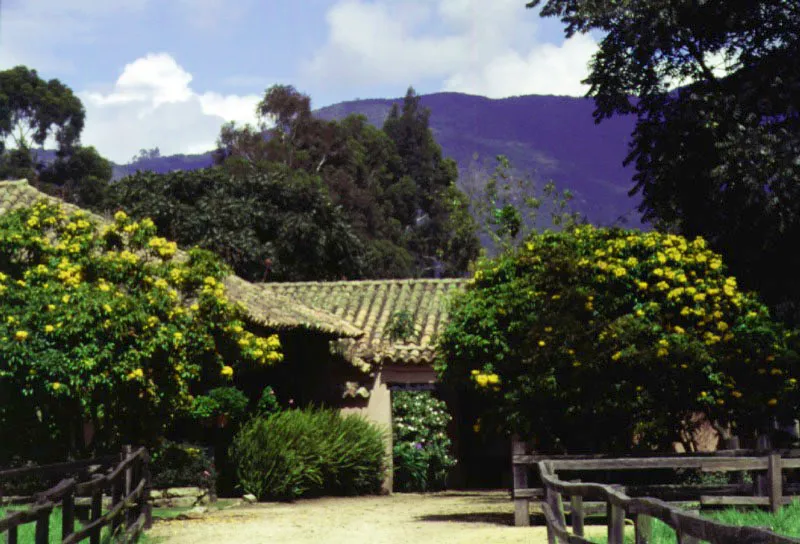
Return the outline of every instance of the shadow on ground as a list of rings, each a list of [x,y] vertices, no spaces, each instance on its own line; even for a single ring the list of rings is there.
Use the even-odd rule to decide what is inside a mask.
[[[507,513],[477,512],[472,513],[466,513],[430,515],[421,516],[417,518],[420,521],[443,522],[485,523],[506,526],[514,526],[513,514]]]

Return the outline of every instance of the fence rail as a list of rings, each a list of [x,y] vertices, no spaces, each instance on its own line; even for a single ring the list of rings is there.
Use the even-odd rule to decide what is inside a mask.
[[[60,505],[62,518],[61,537],[62,544],[73,544],[89,538],[90,544],[99,544],[103,527],[110,526],[112,534],[125,536],[126,540],[137,538],[142,531],[152,525],[151,507],[148,502],[151,485],[148,451],[143,447],[134,451],[126,446],[118,463],[103,474],[91,474],[93,468],[105,465],[119,456],[97,458],[84,461],[10,470],[0,472],[0,483],[6,479],[48,475],[79,474],[63,479],[53,487],[31,497],[32,505],[21,511],[13,512],[0,520],[0,535],[7,534],[7,544],[17,544],[19,526],[35,522],[35,544],[48,544],[50,537],[49,530],[50,516],[55,508]],[[76,530],[76,497],[90,497],[89,519],[83,526]],[[106,513],[102,513],[104,493],[111,495],[111,503]]]
[[[650,498],[631,498],[619,490],[607,485],[591,483],[568,483],[558,479],[553,467],[554,462],[540,461],[538,467],[545,491],[545,500],[541,503],[547,526],[548,543],[589,544],[593,541],[584,538],[584,516],[583,499],[587,496],[601,496],[606,503],[608,534],[608,544],[623,544],[625,521],[626,517],[634,519],[636,544],[647,544],[652,542],[652,519],[659,519],[674,530],[679,544],[697,544],[701,539],[713,544],[732,544],[736,543],[759,544],[799,544],[800,539],[782,536],[767,529],[727,525],[680,509],[658,499]],[[570,497],[572,532],[567,528],[563,502],[563,496]]]

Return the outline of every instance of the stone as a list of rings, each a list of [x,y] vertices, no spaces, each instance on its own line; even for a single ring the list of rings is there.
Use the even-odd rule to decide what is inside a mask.
[[[253,504],[257,502],[257,498],[252,494],[244,494],[242,498],[245,503],[249,504]]]

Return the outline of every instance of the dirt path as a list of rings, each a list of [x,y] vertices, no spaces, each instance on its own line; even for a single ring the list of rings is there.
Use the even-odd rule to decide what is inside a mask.
[[[148,534],[158,542],[167,544],[190,543],[245,543],[350,544],[354,542],[367,542],[371,544],[430,543],[497,544],[546,544],[546,534],[543,527],[513,528],[513,506],[506,492],[445,492],[434,494],[396,494],[386,497],[330,498],[304,500],[289,504],[268,503],[233,508],[212,513],[199,520],[175,520],[158,522]]]

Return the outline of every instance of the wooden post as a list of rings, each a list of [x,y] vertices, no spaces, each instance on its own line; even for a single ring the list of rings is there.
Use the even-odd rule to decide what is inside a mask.
[[[759,471],[755,473],[753,480],[754,482],[754,496],[769,496],[769,485],[766,473]],[[757,438],[756,449],[762,451],[771,449],[771,441],[769,435],[765,434],[760,434]]]
[[[124,472],[124,496],[127,497],[131,492],[133,488],[133,479],[132,466],[128,465]],[[126,529],[130,527],[132,523],[131,514],[131,510],[127,508],[122,509]],[[123,461],[127,460],[130,456],[132,452],[132,445],[124,445],[122,453]]]
[[[609,501],[607,504],[608,544],[624,544],[624,527],[625,513],[622,507]]]
[[[8,530],[7,537],[7,544],[18,544],[18,528],[17,526],[13,526]]]
[[[123,499],[123,484],[120,476],[112,483],[111,495],[112,497],[112,506],[117,504]],[[122,521],[123,513],[114,517],[111,521],[111,530],[112,534],[116,535]]]
[[[51,510],[45,510],[38,515],[35,527],[35,544],[49,544],[49,525]]]
[[[93,490],[91,498],[91,509],[90,518],[92,522],[100,518],[102,514],[102,498],[103,494],[102,489],[98,488],[97,490]],[[90,533],[90,544],[100,544],[101,538],[101,527],[97,527]]]
[[[528,488],[528,465],[514,463],[514,456],[519,455],[525,455],[527,452],[526,444],[520,440],[515,434],[512,438],[512,472],[514,496],[514,512],[515,526],[530,526],[530,510],[529,506],[530,502],[530,498],[518,498],[516,495],[517,490]]]
[[[652,517],[642,514],[637,514],[635,520],[635,544],[653,544],[652,535]]]
[[[678,544],[700,544],[700,540],[692,536],[684,534],[679,531],[677,533],[677,540]]]
[[[150,495],[152,487],[152,479],[150,469],[150,461],[149,452],[146,452],[143,459],[143,476],[145,480],[143,499],[143,503],[145,511],[145,529],[149,529],[153,526],[152,505],[150,501]],[[216,502],[216,493],[215,489],[209,490],[212,494],[211,500]]]
[[[780,454],[772,452],[768,457],[768,462],[767,479],[769,487],[769,498],[770,508],[772,513],[777,513],[780,509],[782,505],[782,471]]]
[[[580,495],[570,495],[571,518],[571,522],[573,533],[578,536],[584,536],[584,527],[585,513],[583,505],[583,497]],[[576,480],[575,483],[580,483],[580,480]]]
[[[62,499],[62,541],[74,532],[75,513],[74,504],[75,490],[74,492],[74,486]]]

